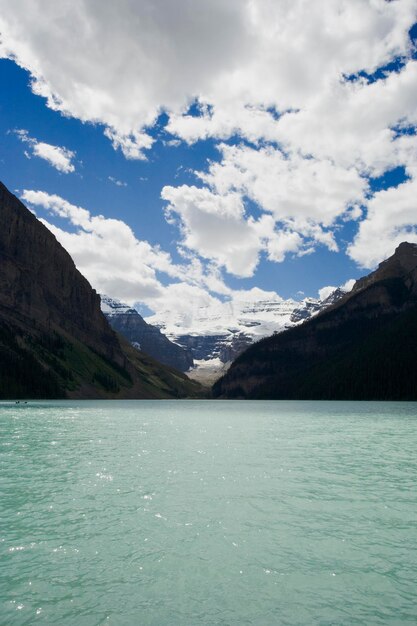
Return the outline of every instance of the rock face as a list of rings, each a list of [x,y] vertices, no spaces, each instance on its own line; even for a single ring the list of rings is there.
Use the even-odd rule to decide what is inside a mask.
[[[147,323],[135,309],[115,299],[102,295],[101,298],[101,308],[112,328],[121,334],[133,345],[138,349],[148,354],[160,362],[184,372],[190,369],[194,364],[191,352],[176,344],[169,340],[158,328]]]
[[[53,330],[59,328],[122,366],[124,359],[117,338],[108,325],[100,310],[100,298],[87,281],[78,271],[69,255],[52,234],[31,212],[0,183],[0,305],[3,316],[9,316],[13,319],[20,318]]]
[[[146,355],[142,357],[112,330],[100,309],[100,297],[76,268],[71,258],[49,230],[14,196],[0,182],[0,397],[175,397],[193,394],[196,390],[183,375],[160,366]]]
[[[281,334],[267,338],[251,347],[236,360],[224,377],[215,384],[213,393],[217,397],[230,397],[285,399],[345,399],[416,400],[417,394],[417,245],[402,243],[391,257],[382,263],[375,272],[357,281],[352,291],[338,299],[313,318]]]

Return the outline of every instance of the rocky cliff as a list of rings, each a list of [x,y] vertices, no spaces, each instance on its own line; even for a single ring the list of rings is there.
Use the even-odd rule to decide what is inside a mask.
[[[95,349],[100,353],[123,366],[124,358],[115,334],[112,332],[100,310],[100,298],[87,281],[78,271],[69,255],[52,234],[27,208],[0,183],[0,308],[3,317],[34,323],[51,330],[59,329],[68,333],[73,337]]]
[[[100,298],[76,268],[71,258],[49,230],[0,182],[0,397],[174,397],[192,395],[198,388],[180,373],[163,367],[146,355],[141,356],[112,330],[100,309]]]
[[[102,295],[101,298],[101,308],[112,328],[124,336],[132,345],[151,356],[161,363],[175,368],[183,372],[189,370],[194,364],[191,352],[171,341],[160,331],[160,329],[147,323],[135,309],[115,299]]]
[[[356,283],[352,291],[340,298],[321,313],[297,327],[261,341],[244,352],[232,365],[228,372],[214,387],[214,395],[222,397],[318,399],[417,399],[417,245],[403,243],[397,249],[394,255],[381,264],[377,270]]]

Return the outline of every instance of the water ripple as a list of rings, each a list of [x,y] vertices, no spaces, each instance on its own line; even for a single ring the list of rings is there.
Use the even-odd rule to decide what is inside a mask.
[[[417,499],[417,405],[409,403],[207,402],[39,402],[22,405],[0,402],[0,625],[49,624],[86,626],[263,624],[306,625],[390,625],[417,624],[416,521]]]

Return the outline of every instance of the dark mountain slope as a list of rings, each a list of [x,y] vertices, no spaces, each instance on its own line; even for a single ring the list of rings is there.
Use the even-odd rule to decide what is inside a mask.
[[[387,261],[383,262],[375,272],[357,282],[352,291],[318,316],[293,329],[261,341],[249,349],[234,362],[228,372],[212,389],[216,397],[236,397],[282,399],[346,399],[417,400],[417,246],[403,242]]]
[[[198,387],[179,372],[166,368],[132,348],[111,329],[100,309],[100,298],[76,268],[71,258],[49,230],[14,196],[0,182],[0,398],[23,397],[181,397],[198,394]]]

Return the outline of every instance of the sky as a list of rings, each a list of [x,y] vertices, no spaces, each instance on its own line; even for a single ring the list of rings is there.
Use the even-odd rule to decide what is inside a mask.
[[[114,4],[97,0],[0,0],[0,179],[49,227],[96,290],[137,306],[141,313],[215,306],[221,301],[316,297],[328,287],[344,285],[374,269],[402,240],[417,242],[417,0],[175,0],[119,0]]]

